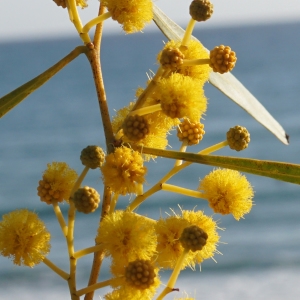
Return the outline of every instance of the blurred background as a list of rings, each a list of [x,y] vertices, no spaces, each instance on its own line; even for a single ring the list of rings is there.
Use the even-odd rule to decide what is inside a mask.
[[[246,126],[251,135],[251,142],[247,150],[239,153],[224,148],[216,154],[300,163],[299,94],[300,5],[300,1],[285,1],[284,6],[281,1],[229,1],[214,0],[215,12],[211,20],[203,24],[197,24],[194,34],[208,49],[220,44],[230,45],[237,53],[238,61],[233,73],[261,102],[280,123],[290,136],[290,146],[284,145],[243,110],[207,83],[205,89],[209,104],[204,122],[206,134],[199,145],[191,147],[190,151],[196,152],[225,139],[226,130],[236,125]],[[41,202],[36,194],[36,188],[48,162],[65,161],[80,174],[83,167],[79,159],[80,151],[88,145],[97,144],[105,148],[102,126],[91,74],[86,58],[82,55],[0,120],[0,215],[19,208],[26,208],[36,211],[52,233],[52,248],[49,258],[67,271],[68,261],[65,243],[51,207]],[[254,299],[293,300],[300,296],[300,217],[299,186],[270,179],[245,174],[255,189],[255,205],[250,214],[238,222],[231,216],[214,215],[214,219],[219,221],[219,226],[227,229],[221,233],[221,243],[218,249],[224,255],[216,255],[215,260],[205,261],[196,271],[186,270],[182,273],[176,286],[180,289],[180,293],[165,298],[172,299],[186,291],[191,297],[221,300]],[[4,95],[42,72],[71,51],[80,41],[65,11],[50,0],[44,1],[31,0],[23,1],[11,0],[1,5],[0,48],[0,96]],[[134,99],[136,87],[144,87],[147,79],[146,72],[157,69],[156,56],[167,40],[154,25],[147,26],[143,32],[125,36],[119,25],[108,20],[107,28],[104,33],[101,54],[104,79],[111,115]],[[0,300],[19,299],[69,299],[68,286],[42,264],[31,269],[15,266],[8,258],[0,257]],[[156,219],[173,209],[178,212],[178,204],[184,209],[202,210],[209,215],[213,214],[205,201],[161,192],[139,207],[138,212]],[[75,248],[79,249],[93,245],[100,213],[99,209],[92,215],[77,214],[75,229]],[[200,165],[192,165],[172,179],[171,183],[196,190],[199,182],[213,168]],[[185,27],[189,19],[188,11],[189,1],[159,0],[154,2],[176,21]],[[149,171],[145,190],[150,187],[171,168],[173,161],[158,159],[147,164]],[[91,254],[78,262],[78,288],[84,287],[88,279],[92,258]],[[102,194],[101,173],[97,170],[90,171],[84,183],[95,188]],[[89,7],[81,11],[86,21],[97,14],[98,0],[88,0]],[[174,130],[168,142],[174,150],[179,148]],[[100,280],[109,279],[109,265],[107,261]],[[125,197],[119,200],[118,208],[126,207],[131,198]],[[109,289],[96,291],[95,299],[102,297]],[[161,275],[163,282],[167,282],[169,272],[165,271]],[[68,208],[66,204],[60,207],[65,214]]]

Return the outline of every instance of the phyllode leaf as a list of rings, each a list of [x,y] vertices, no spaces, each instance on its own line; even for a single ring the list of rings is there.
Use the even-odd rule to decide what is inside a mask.
[[[189,153],[176,151],[164,150],[145,147],[140,149],[144,154],[148,154],[157,156],[190,162],[198,163],[217,167],[226,168],[257,175],[261,176],[268,177],[282,181],[296,184],[300,184],[300,165],[290,163],[269,161],[245,158],[230,157],[224,156],[207,155],[203,155],[195,153]]]
[[[67,65],[69,63],[79,55],[85,52],[87,48],[84,46],[78,46],[66,56],[57,63],[33,79],[22,85],[11,92],[0,98],[0,118],[3,116],[16,106],[28,96],[36,90]]]
[[[283,144],[289,144],[288,137],[281,125],[276,121],[264,107],[232,74],[228,72],[223,74],[212,72],[210,72],[209,82],[242,108],[277,137]],[[157,6],[153,5],[154,18],[153,19],[157,26],[168,39],[177,41],[181,40],[184,34],[184,30],[161,11]],[[196,40],[198,39],[192,37]]]

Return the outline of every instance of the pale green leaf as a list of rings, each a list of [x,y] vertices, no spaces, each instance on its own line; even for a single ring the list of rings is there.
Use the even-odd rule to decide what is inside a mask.
[[[259,160],[254,159],[231,157],[224,156],[206,155],[202,155],[194,153],[190,153],[175,151],[157,149],[145,147],[141,147],[139,150],[146,154],[179,160],[183,160],[189,162],[198,163],[217,167],[226,168],[257,175],[271,178],[296,184],[300,184],[300,165],[283,162],[279,162]]]
[[[46,82],[63,68],[80,54],[85,52],[87,48],[84,46],[78,46],[71,52],[57,63],[33,79],[24,84],[1,98],[0,99],[0,118],[3,116],[16,106],[28,96],[36,90]]]
[[[230,73],[221,74],[212,72],[210,72],[209,82],[241,107],[260,123],[276,136],[279,140],[285,144],[289,143],[287,135],[281,125],[277,122],[257,99]],[[154,5],[154,21],[158,27],[169,40],[180,41],[184,34],[184,30],[161,11],[158,7]]]

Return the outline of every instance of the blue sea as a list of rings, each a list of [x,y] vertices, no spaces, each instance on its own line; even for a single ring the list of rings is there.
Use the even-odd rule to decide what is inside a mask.
[[[0,120],[0,215],[18,208],[27,208],[38,213],[52,233],[52,249],[48,258],[68,271],[68,258],[65,243],[51,207],[41,203],[36,193],[36,187],[48,162],[65,161],[80,174],[83,167],[79,159],[80,151],[88,145],[96,144],[105,147],[98,105],[88,62],[84,56],[80,56],[48,82]],[[181,290],[165,298],[181,297],[184,292],[196,299],[228,300],[297,299],[300,295],[300,186],[252,175],[246,175],[255,190],[255,205],[250,213],[238,222],[231,216],[213,216],[226,231],[220,233],[222,242],[218,248],[222,255],[215,255],[215,260],[204,261],[195,271],[187,270],[182,272],[176,285]],[[240,153],[222,149],[216,154],[300,163],[300,78],[299,74],[300,22],[292,24],[228,27],[201,30],[197,29],[194,34],[209,49],[221,44],[230,45],[237,53],[238,61],[233,73],[261,102],[282,125],[290,137],[290,145],[286,146],[239,107],[209,84],[205,88],[209,103],[204,122],[206,135],[200,144],[190,149],[195,152],[224,140],[226,131],[236,125],[246,126],[252,136],[249,148]],[[146,74],[157,69],[156,56],[166,38],[159,32],[146,31],[142,33],[126,36],[122,32],[112,35],[104,35],[101,53],[104,80],[111,115],[135,98],[135,88],[144,87],[147,80]],[[78,38],[65,37],[65,39],[49,40],[33,40],[18,42],[0,43],[0,96],[4,95],[42,72],[67,54],[80,43]],[[32,269],[15,266],[8,258],[0,257],[0,300],[69,299],[68,285],[42,263]],[[202,210],[209,215],[213,214],[205,201],[160,191],[152,198],[140,206],[138,212],[156,219],[173,209],[179,211],[178,204],[184,209]],[[77,214],[75,229],[75,249],[79,249],[93,245],[100,211],[90,215]],[[208,166],[192,165],[172,179],[171,183],[196,190],[200,178],[204,177],[213,168]],[[147,163],[149,173],[145,191],[168,171],[173,161],[158,158],[155,162]],[[83,288],[87,284],[92,258],[90,254],[78,262],[78,288]],[[84,184],[92,186],[102,193],[102,186],[99,169],[89,172]],[[109,265],[105,263],[99,280],[109,279]],[[174,150],[179,148],[173,131],[169,142]],[[119,201],[118,208],[124,208],[131,199],[124,197]],[[100,299],[109,289],[96,291],[95,299]],[[162,282],[167,283],[169,272],[161,272]],[[62,212],[67,213],[67,204],[61,206]]]

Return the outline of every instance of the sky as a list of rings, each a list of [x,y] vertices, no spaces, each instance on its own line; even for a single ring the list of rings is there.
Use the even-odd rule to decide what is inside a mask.
[[[2,0],[0,12],[0,31],[1,41],[27,39],[34,39],[58,37],[75,34],[75,30],[68,18],[67,11],[58,6],[51,0],[10,0],[6,1]],[[300,0],[214,0],[210,0],[214,5],[214,12],[213,17],[202,26],[207,27],[225,26],[251,24],[292,22],[296,21],[300,22]],[[191,0],[154,0],[154,3],[159,7],[172,19],[184,27],[190,19],[188,12]],[[99,4],[98,0],[88,0],[89,7],[83,10],[79,10],[83,24],[96,16]],[[123,34],[122,30],[119,24],[111,20],[106,20],[105,30],[110,33]],[[156,26],[152,25],[146,30],[154,30]]]

